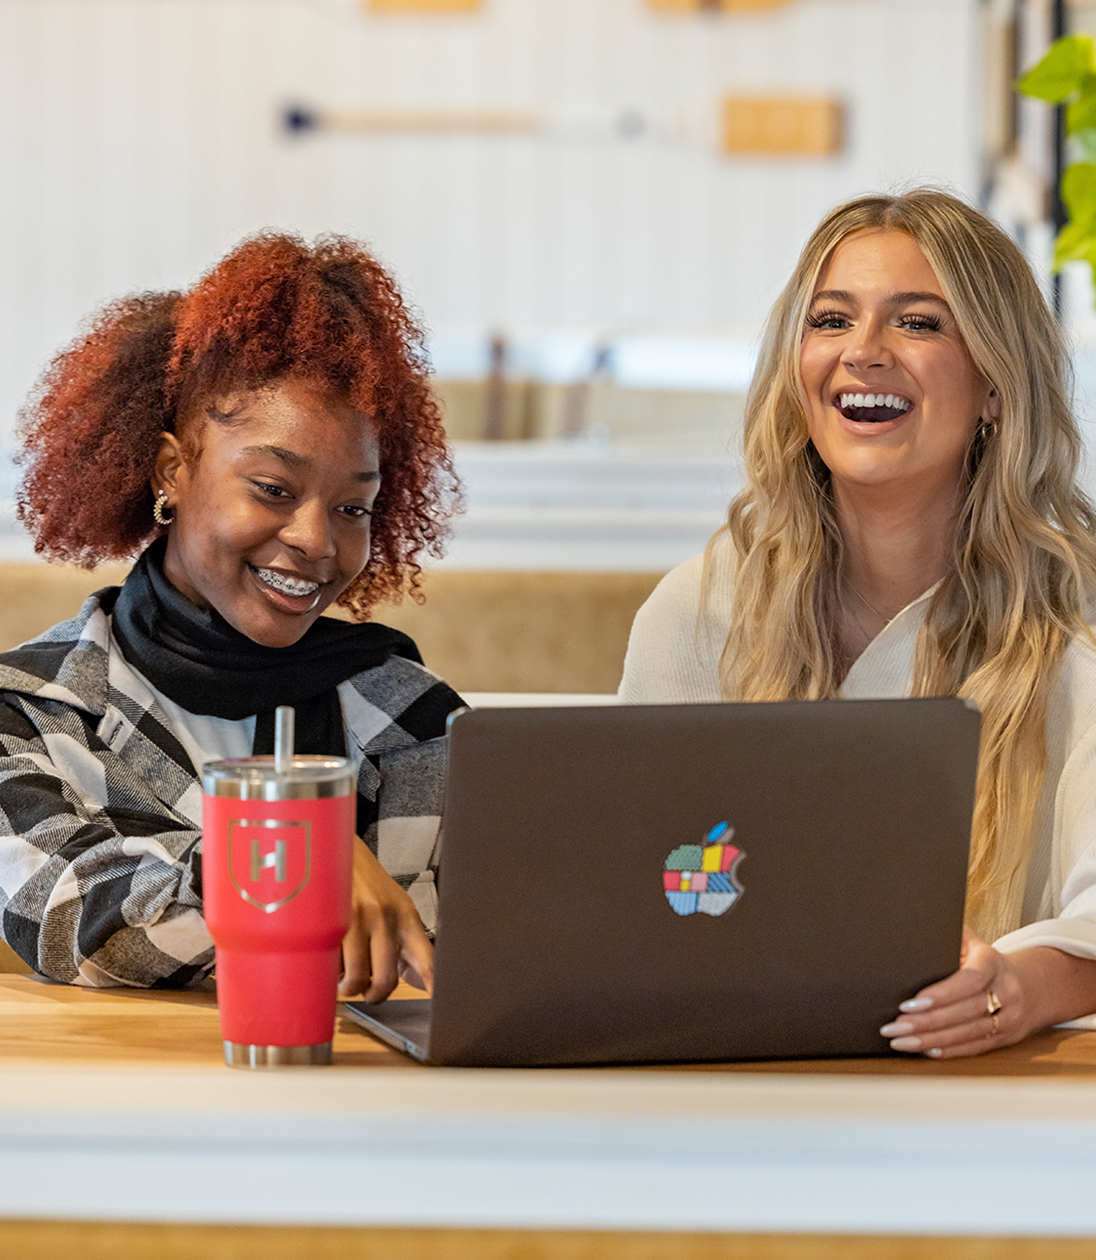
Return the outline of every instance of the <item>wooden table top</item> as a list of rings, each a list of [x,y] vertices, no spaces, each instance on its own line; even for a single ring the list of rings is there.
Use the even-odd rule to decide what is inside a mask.
[[[29,975],[0,974],[0,1066],[28,1061],[71,1065],[77,1062],[191,1067],[223,1065],[223,1050],[213,981],[207,981],[197,990],[89,989],[57,984]],[[338,1065],[415,1066],[411,1061],[365,1034],[350,1019],[338,1018],[334,1049]]]
[[[95,990],[59,985],[31,976],[0,974],[0,1066],[19,1063],[74,1065],[81,1062],[104,1065],[215,1066],[224,1062],[213,982],[191,991],[117,989]],[[853,1074],[942,1077],[957,1076],[1096,1077],[1096,1032],[1061,1030],[1030,1037],[1024,1043],[975,1058],[939,1062],[919,1057],[894,1057],[687,1065],[633,1069],[644,1071]],[[400,1068],[421,1072],[429,1070],[371,1038],[355,1021],[338,1018],[333,1050],[337,1066]],[[414,989],[403,988],[402,996],[419,996]]]

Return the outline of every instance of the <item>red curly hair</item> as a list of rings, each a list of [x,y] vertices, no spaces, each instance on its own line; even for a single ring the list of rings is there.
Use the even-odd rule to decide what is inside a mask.
[[[297,378],[369,415],[378,435],[383,476],[373,515],[371,552],[367,566],[338,601],[361,619],[375,603],[417,585],[420,552],[439,554],[459,495],[437,402],[429,386],[423,338],[388,273],[360,244],[341,236],[323,236],[310,246],[296,235],[267,231],[246,239],[187,292],[139,294],[114,302],[94,317],[89,329],[50,363],[19,417],[26,472],[18,493],[18,515],[34,535],[36,552],[91,568],[105,560],[132,557],[161,531],[153,520],[150,484],[163,431],[188,430],[183,446],[199,459],[201,441],[190,442],[190,422],[214,399],[234,390],[261,388],[285,378]]]

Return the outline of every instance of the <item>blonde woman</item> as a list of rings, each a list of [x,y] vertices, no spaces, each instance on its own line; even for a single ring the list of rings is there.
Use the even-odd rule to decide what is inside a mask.
[[[960,971],[909,999],[881,1031],[895,1049],[939,1058],[975,1054],[1016,1042],[1037,1029],[1096,1012],[1096,640],[1090,628],[1096,591],[1096,512],[1075,482],[1081,445],[1070,411],[1067,363],[1059,331],[1018,248],[987,218],[943,192],[923,188],[898,197],[866,196],[834,210],[813,234],[770,318],[747,408],[744,451],[748,483],[705,553],[668,574],[636,618],[620,693],[630,703],[958,694],[978,701],[983,727],[968,894],[968,930]]]

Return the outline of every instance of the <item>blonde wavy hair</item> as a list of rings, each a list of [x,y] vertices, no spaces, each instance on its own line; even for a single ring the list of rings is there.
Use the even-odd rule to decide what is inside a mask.
[[[747,486],[731,503],[725,530],[738,554],[733,593],[735,616],[719,665],[725,699],[756,700],[833,697],[841,681],[837,631],[843,548],[825,469],[808,436],[799,366],[800,345],[813,292],[833,249],[849,234],[873,227],[901,231],[913,238],[933,268],[975,365],[1001,396],[1001,416],[995,432],[987,438],[973,420],[968,489],[958,520],[954,567],[933,596],[917,643],[912,695],[960,695],[976,701],[982,713],[982,736],[968,887],[968,922],[989,939],[1018,925],[1034,815],[1045,772],[1047,703],[1067,644],[1076,635],[1088,636],[1096,582],[1096,511],[1075,481],[1082,447],[1071,411],[1071,378],[1062,336],[1020,251],[1000,229],[965,203],[936,189],[916,189],[898,196],[865,196],[834,209],[812,235],[770,316],[747,405],[744,436]]]

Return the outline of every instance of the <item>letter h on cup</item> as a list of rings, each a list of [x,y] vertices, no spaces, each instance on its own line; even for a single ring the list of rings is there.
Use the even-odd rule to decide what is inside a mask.
[[[264,855],[260,854],[260,840],[253,837],[250,842],[250,875],[253,882],[258,883],[262,869],[273,867],[275,881],[283,884],[287,879],[287,847],[284,839],[275,839],[274,850]]]

